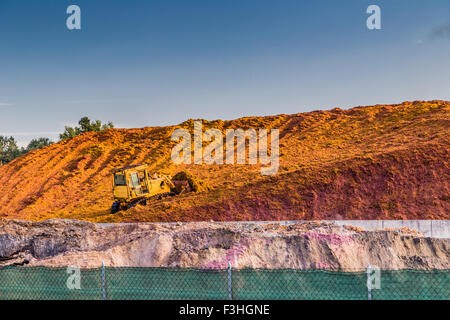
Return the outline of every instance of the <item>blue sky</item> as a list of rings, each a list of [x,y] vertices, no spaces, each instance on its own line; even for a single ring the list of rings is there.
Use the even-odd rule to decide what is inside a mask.
[[[22,146],[34,137],[47,136],[57,140],[57,132],[63,131],[64,125],[74,125],[83,116],[114,122],[117,127],[138,127],[177,124],[189,118],[232,119],[243,116],[288,113],[383,103],[397,103],[407,100],[450,99],[450,0],[396,0],[382,1],[348,0],[344,1],[328,0],[226,0],[219,1],[203,0],[126,0],[0,0],[0,134],[14,135]],[[66,8],[73,3],[79,5],[82,12],[82,30],[69,31],[66,27]],[[366,28],[366,8],[372,4],[380,5],[382,12],[382,30],[371,31]]]

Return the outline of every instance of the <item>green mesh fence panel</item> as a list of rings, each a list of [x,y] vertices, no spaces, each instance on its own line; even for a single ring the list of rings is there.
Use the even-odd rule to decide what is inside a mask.
[[[377,290],[372,290],[372,299],[393,300],[450,300],[450,271],[425,271],[407,270],[408,271],[399,270],[393,271],[381,270],[381,288]]]
[[[228,298],[227,273],[223,270],[176,269],[172,268],[105,268],[107,299],[146,299],[157,300],[161,299],[165,300],[176,299],[206,299],[210,300],[215,299],[224,299]]]
[[[105,291],[105,298],[110,300],[123,299],[228,299],[228,270],[216,270],[165,268],[104,268],[104,282],[102,275],[102,268],[92,269],[81,269],[80,289],[68,289],[67,282],[72,273],[68,273],[66,267],[57,268],[37,267],[0,267],[0,299],[103,299],[103,282]],[[366,272],[339,272],[320,270],[268,269],[231,269],[231,287],[233,299],[327,299],[366,300],[368,296]],[[421,271],[407,270],[393,271],[381,270],[381,288],[372,290],[372,299],[420,299],[433,299],[450,300],[450,270]]]
[[[232,288],[233,298],[238,299],[312,299],[316,300],[321,299],[367,299],[366,276],[365,272],[348,273],[340,272],[332,272],[321,270],[295,270],[291,269],[281,270],[259,270],[246,269],[242,270],[233,270],[232,275]]]
[[[102,285],[100,269],[80,269],[81,279],[81,289],[68,290],[67,282],[70,275],[67,271],[66,267],[57,268],[35,267],[6,267],[0,269],[0,299],[5,299],[50,300],[95,299],[102,299]]]

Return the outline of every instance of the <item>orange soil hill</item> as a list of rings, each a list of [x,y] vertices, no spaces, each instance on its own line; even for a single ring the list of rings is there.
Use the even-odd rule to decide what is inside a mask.
[[[275,176],[261,176],[259,165],[175,165],[170,160],[171,149],[176,143],[170,140],[174,129],[183,127],[192,131],[193,119],[176,126],[135,129],[113,129],[101,132],[89,133],[29,153],[0,168],[0,217],[39,220],[50,218],[71,218],[101,222],[151,221],[250,220],[355,219],[449,219],[449,183],[450,179],[449,154],[450,102],[443,101],[417,102],[394,105],[383,105],[265,117],[250,117],[229,121],[203,121],[203,129],[216,128],[223,131],[234,128],[277,128],[280,132],[280,170]],[[112,202],[111,170],[120,166],[147,162],[153,171],[170,174],[183,170],[189,171],[208,183],[213,188],[208,192],[192,193],[150,202],[147,206],[140,206],[112,215],[108,212]]]

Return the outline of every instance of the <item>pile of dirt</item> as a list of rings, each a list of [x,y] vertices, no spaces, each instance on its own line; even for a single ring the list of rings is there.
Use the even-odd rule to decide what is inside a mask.
[[[16,264],[27,265],[99,267],[103,261],[106,266],[161,267],[225,268],[230,261],[234,268],[267,268],[324,269],[349,271],[364,270],[367,264],[375,265],[383,269],[450,269],[450,240],[429,238],[412,233],[407,230],[393,230],[365,231],[360,229],[321,222],[309,222],[285,225],[279,223],[261,224],[240,222],[230,223],[187,223],[169,224],[147,223],[102,225],[85,222],[66,220],[49,220],[41,222],[19,221],[0,221],[0,266]]]
[[[102,222],[138,222],[262,220],[380,219],[448,219],[450,210],[450,170],[449,166],[450,144],[449,132],[450,122],[450,101],[417,101],[393,105],[383,105],[265,117],[249,117],[228,121],[203,121],[203,129],[215,128],[225,133],[227,129],[278,129],[280,154],[279,171],[275,176],[264,176],[260,174],[261,165],[211,165],[205,164],[175,165],[171,160],[172,147],[178,143],[170,140],[174,129],[183,128],[193,133],[193,119],[177,126],[134,129],[117,129],[88,133],[29,153],[0,168],[0,218],[39,220],[51,218],[66,218]],[[173,175],[180,171],[190,172],[192,176],[210,186],[209,190],[199,187],[202,192],[189,193],[140,206],[114,215],[108,213],[112,203],[111,171],[115,168],[146,162],[153,172]]]
[[[205,182],[201,180],[197,177],[190,173],[185,171],[181,171],[176,174],[172,177],[172,180],[177,181],[187,181],[189,185],[191,191],[196,192],[208,191],[211,190],[210,186]]]

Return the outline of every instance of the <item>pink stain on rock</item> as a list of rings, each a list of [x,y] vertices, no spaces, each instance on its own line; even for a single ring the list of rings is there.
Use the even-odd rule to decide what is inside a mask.
[[[331,269],[331,266],[326,262],[317,262],[319,263],[314,263],[314,268],[317,269]]]
[[[238,245],[234,246],[227,250],[226,254],[222,259],[218,260],[214,260],[201,267],[201,269],[226,269],[228,266],[228,262],[231,262],[232,266],[236,263],[236,258],[243,254],[247,245],[247,239],[244,239],[240,241]]]

